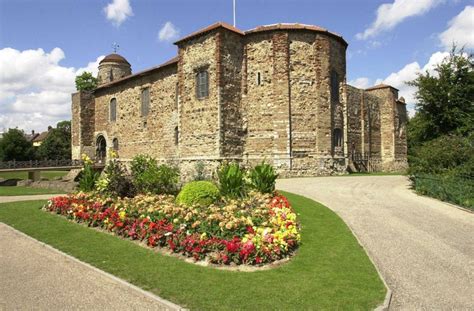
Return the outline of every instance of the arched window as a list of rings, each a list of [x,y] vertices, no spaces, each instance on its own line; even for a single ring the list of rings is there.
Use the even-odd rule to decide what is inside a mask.
[[[339,78],[337,72],[333,70],[331,73],[331,101],[334,103],[339,103]]]
[[[177,125],[174,130],[174,137],[175,145],[178,145],[179,141],[179,131]]]
[[[120,150],[119,149],[119,142],[117,138],[114,138],[113,141],[113,149],[116,151]]]
[[[106,154],[107,148],[107,144],[105,139],[104,136],[100,135],[99,135],[96,140],[96,161],[99,163],[105,163]]]
[[[209,76],[207,70],[202,70],[196,73],[196,98],[201,99],[209,96]]]
[[[109,105],[109,118],[110,122],[114,122],[116,121],[117,113],[117,103],[116,98],[112,98]]]
[[[342,130],[339,128],[335,128],[333,131],[333,146],[336,147],[341,147],[342,145],[343,139],[342,134]]]
[[[141,115],[142,117],[146,117],[147,116],[149,112],[150,98],[149,88],[145,88],[142,90],[141,97]]]

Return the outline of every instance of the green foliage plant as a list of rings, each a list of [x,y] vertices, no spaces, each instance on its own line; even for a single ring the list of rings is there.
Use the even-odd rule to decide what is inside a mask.
[[[219,188],[221,195],[226,197],[233,198],[241,198],[246,196],[247,192],[245,178],[245,173],[243,169],[237,163],[234,162],[230,163],[223,163],[219,168],[217,173],[219,184]]]
[[[146,155],[138,155],[133,158],[131,165],[132,182],[138,193],[167,194],[174,194],[178,191],[179,171],[177,168],[166,165],[167,164],[158,165],[156,159]]]
[[[176,199],[177,203],[189,206],[194,205],[198,205],[206,207],[210,205],[218,200],[220,195],[220,191],[216,185],[210,181],[192,181],[194,182],[187,183],[181,190]]]
[[[97,86],[98,82],[97,78],[94,77],[91,72],[84,72],[80,75],[76,76],[75,80],[76,88],[79,91],[89,91],[94,90]]]
[[[102,193],[113,196],[124,197],[134,197],[134,188],[131,180],[121,162],[116,158],[116,154],[111,150],[111,158],[108,162],[100,179],[96,183],[96,190]]]
[[[249,172],[250,183],[250,187],[262,193],[273,193],[275,190],[275,184],[277,177],[278,179],[278,175],[272,166],[266,163],[262,162],[262,163],[256,166],[252,169]]]
[[[56,160],[71,159],[71,128],[70,121],[63,121],[58,123],[56,128],[51,129],[47,137],[37,149],[37,155],[39,159]]]
[[[80,191],[85,192],[90,192],[94,190],[95,189],[95,185],[99,177],[99,173],[94,170],[92,161],[87,155],[83,155],[82,157],[83,163],[84,161],[83,167],[79,181],[79,183],[78,187]]]
[[[0,140],[0,161],[14,161],[12,160],[21,161],[34,160],[35,156],[34,150],[31,142],[26,139],[23,131],[16,129],[9,129],[3,136]]]

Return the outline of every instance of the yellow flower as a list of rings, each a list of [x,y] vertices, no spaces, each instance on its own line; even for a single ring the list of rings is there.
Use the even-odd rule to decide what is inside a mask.
[[[126,213],[125,211],[121,211],[120,213],[119,211],[119,218],[123,221],[125,219]]]

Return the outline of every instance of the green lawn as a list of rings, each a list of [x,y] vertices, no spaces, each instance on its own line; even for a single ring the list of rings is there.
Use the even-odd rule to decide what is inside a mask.
[[[0,178],[11,179],[21,179],[23,180],[28,178],[28,173],[26,172],[0,172]],[[61,177],[66,175],[69,171],[42,171],[41,173],[41,177],[46,179],[51,180],[57,177]]]
[[[59,190],[48,189],[17,186],[0,186],[0,196],[14,196],[25,195],[46,194],[53,194],[64,193],[63,191]]]
[[[249,273],[225,271],[193,265],[175,258],[159,254],[129,241],[70,222],[59,216],[43,212],[39,208],[44,201],[9,203],[0,207],[0,220],[31,236],[84,261],[187,308],[203,310],[316,310],[365,310],[372,309],[384,301],[385,288],[369,259],[347,227],[337,215],[324,206],[304,197],[291,194],[287,195],[299,215],[302,226],[302,244],[294,258],[288,263],[276,269]]]

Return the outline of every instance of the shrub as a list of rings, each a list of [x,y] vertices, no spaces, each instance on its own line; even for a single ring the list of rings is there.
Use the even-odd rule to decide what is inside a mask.
[[[104,170],[103,175],[96,184],[96,188],[99,192],[110,195],[114,196],[127,197],[133,197],[135,193],[133,185],[130,179],[127,175],[125,169],[120,162],[113,158],[108,163]]]
[[[139,193],[170,194],[176,193],[178,188],[177,186],[179,179],[179,172],[177,168],[171,167],[164,164],[162,165],[158,165],[156,160],[150,156],[142,155],[138,155],[132,160],[131,167],[132,176],[133,180],[133,184]]]
[[[195,205],[208,206],[215,202],[219,197],[219,190],[215,184],[209,181],[193,181],[185,185],[177,196],[176,201],[179,204],[183,204],[188,206]]]
[[[99,173],[95,171],[92,164],[93,164],[92,160],[86,155],[85,154],[81,156],[84,163],[83,165],[83,169],[80,176],[79,183],[79,190],[85,192],[89,192],[93,190],[94,190],[95,184],[99,177]]]
[[[273,193],[275,189],[275,182],[278,176],[274,169],[271,165],[270,165],[263,162],[251,169],[249,173],[250,181],[250,186],[254,189],[262,193]]]
[[[244,178],[244,172],[237,163],[223,163],[218,170],[219,189],[222,196],[233,198],[243,198],[246,194],[246,184]]]

